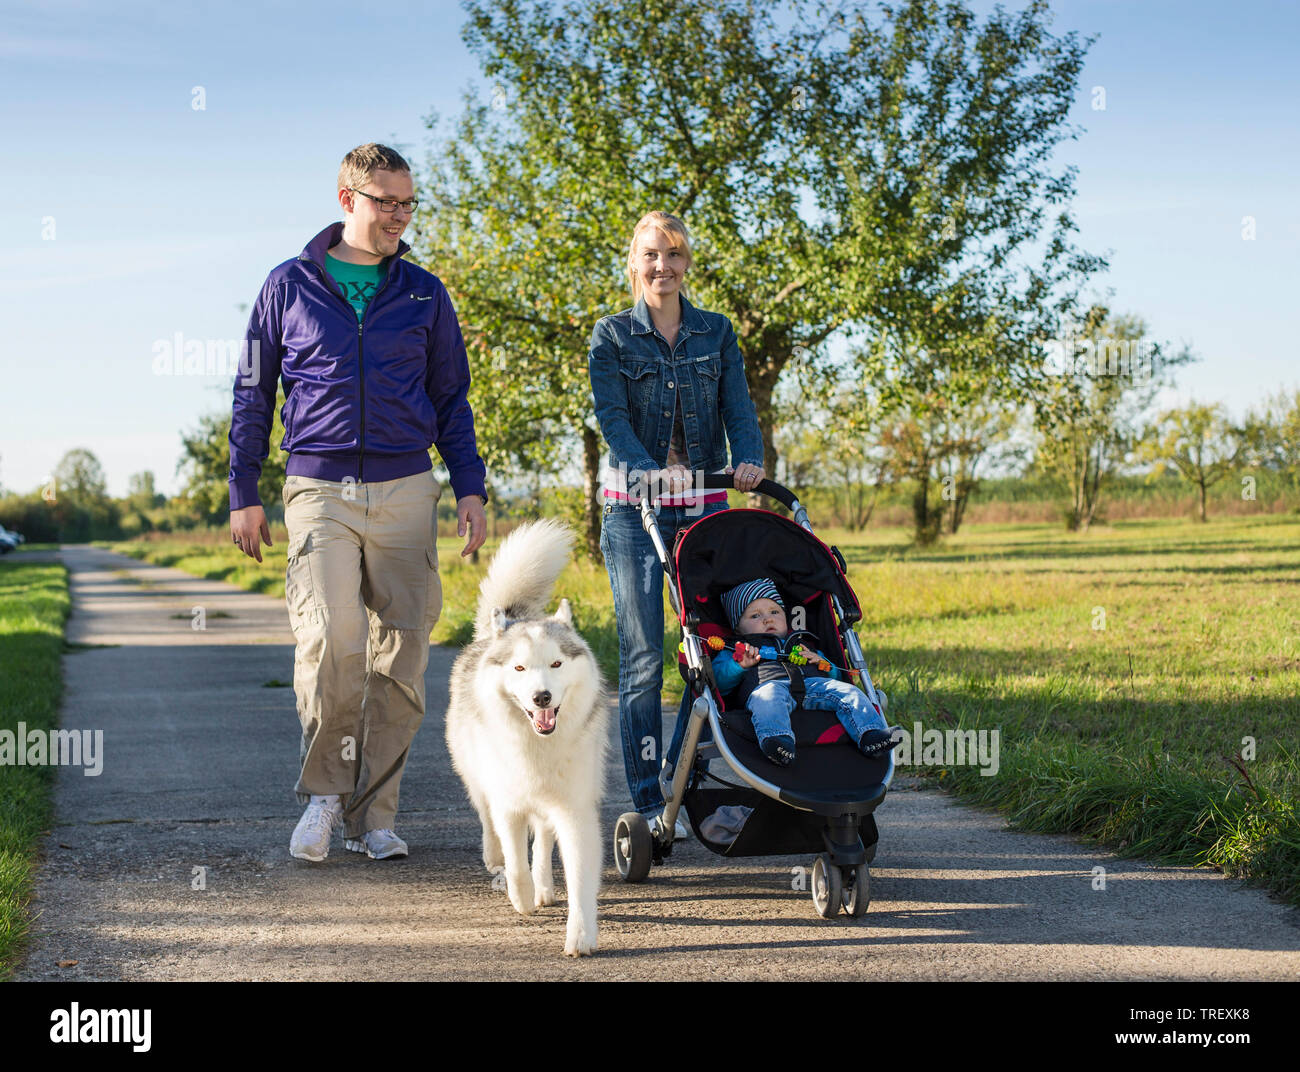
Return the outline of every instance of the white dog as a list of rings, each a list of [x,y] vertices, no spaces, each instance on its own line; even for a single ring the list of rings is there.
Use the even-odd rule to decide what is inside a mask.
[[[500,547],[480,588],[473,641],[456,660],[451,676],[446,731],[450,757],[482,822],[484,865],[494,873],[504,866],[509,901],[521,915],[554,903],[551,848],[558,839],[568,898],[568,920],[564,952],[573,957],[591,953],[597,948],[597,898],[603,864],[598,808],[604,791],[610,718],[605,687],[591,649],[574,629],[568,600],[563,600],[555,617],[542,617],[556,580],[568,561],[573,539],[571,531],[557,522],[528,522],[510,534]],[[528,860],[528,832],[534,836],[531,875]]]

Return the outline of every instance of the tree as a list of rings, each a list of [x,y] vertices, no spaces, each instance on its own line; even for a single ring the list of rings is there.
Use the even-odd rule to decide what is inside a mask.
[[[696,239],[690,300],[728,315],[736,329],[764,439],[766,469],[776,472],[774,397],[781,374],[800,347],[821,362],[832,336],[868,332],[875,340],[861,369],[866,386],[887,394],[913,383],[925,394],[952,368],[997,368],[1009,389],[1033,383],[1033,338],[1056,285],[1102,265],[1069,245],[1069,215],[1046,216],[1072,193],[1072,171],[1050,171],[1053,146],[1070,134],[1064,124],[1085,49],[1074,34],[1052,37],[1046,0],[1034,0],[1018,15],[997,10],[980,25],[964,3],[910,0],[872,22],[864,7],[749,0],[571,0],[559,7],[539,0],[469,0],[465,40],[495,84],[491,107],[470,94],[455,132],[435,153],[418,249],[451,290],[466,328],[486,457],[491,465],[563,465],[555,453],[580,442],[588,494],[589,546],[596,540],[599,438],[592,419],[585,357],[594,320],[627,304],[623,244],[641,213],[657,207],[685,217]],[[1024,255],[1042,241],[1040,268],[1023,268]]]
[[[840,521],[851,531],[859,531],[869,524],[884,476],[882,455],[878,444],[879,428],[870,424],[861,411],[861,401],[855,392],[841,387],[828,405],[807,402],[797,395],[782,399],[776,439],[785,483],[797,490],[812,486],[825,487],[832,493]]]
[[[999,391],[999,377],[985,373],[955,373],[940,380],[933,389],[922,393],[914,385],[900,393],[907,403],[895,403],[887,413],[879,442],[884,455],[883,472],[890,482],[912,484],[914,541],[922,545],[934,542],[945,529],[952,535],[960,529],[971,494],[978,488],[983,468],[993,462],[1007,462],[1019,453],[1010,438],[1019,416],[1018,408]]]
[[[942,488],[935,475],[938,464],[951,448],[947,440],[942,404],[930,399],[930,404],[914,412],[904,412],[882,430],[881,445],[885,453],[884,473],[892,483],[907,481],[912,484],[913,538],[918,545],[925,546],[937,541],[942,528],[943,508],[941,496]]]
[[[1020,420],[1019,411],[994,398],[987,396],[966,407],[952,411],[949,416],[947,431],[948,454],[940,461],[941,482],[943,486],[943,498],[949,501],[948,532],[955,536],[963,522],[970,497],[980,486],[983,468],[990,463],[1005,464],[1023,459],[1024,448],[1012,439]]]
[[[156,492],[154,475],[152,471],[147,470],[131,475],[128,480],[128,503],[132,509],[142,514],[152,509],[162,506],[166,502],[166,497]]]
[[[1065,522],[1071,531],[1085,531],[1095,520],[1106,485],[1135,450],[1143,434],[1143,422],[1157,393],[1171,383],[1170,370],[1194,359],[1187,349],[1175,352],[1169,345],[1148,341],[1146,323],[1134,314],[1114,315],[1100,304],[1091,306],[1072,331],[1068,328],[1047,361],[1045,387],[1037,400],[1035,419],[1040,435],[1037,466],[1063,482],[1070,493]]]
[[[1222,404],[1206,405],[1192,403],[1184,407],[1163,412],[1141,447],[1140,457],[1155,462],[1151,477],[1158,478],[1170,465],[1197,488],[1199,493],[1199,520],[1207,522],[1207,490],[1235,468],[1245,445],[1244,430],[1231,424]]]
[[[1265,399],[1259,409],[1248,412],[1242,429],[1246,444],[1247,455],[1254,465],[1279,473],[1292,490],[1300,490],[1300,389],[1289,392],[1282,390]]]
[[[117,507],[107,496],[105,474],[97,457],[89,449],[79,448],[67,452],[55,468],[53,475],[53,496],[51,506],[61,541],[77,542],[114,536],[118,527],[119,513]]]
[[[79,448],[66,453],[56,467],[54,473],[56,496],[72,500],[80,505],[89,505],[107,500],[105,473],[96,456],[89,449]]]

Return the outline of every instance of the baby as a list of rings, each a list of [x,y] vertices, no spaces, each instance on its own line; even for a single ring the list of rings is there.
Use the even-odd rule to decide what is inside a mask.
[[[736,702],[747,706],[761,751],[774,762],[785,767],[795,758],[795,742],[789,717],[795,707],[835,711],[841,724],[864,756],[881,757],[895,745],[885,719],[860,688],[840,679],[841,673],[832,665],[829,678],[817,668],[816,659],[829,660],[819,652],[808,651],[811,662],[795,666],[783,660],[762,659],[754,646],[771,646],[783,652],[789,635],[783,601],[773,580],[763,577],[737,586],[723,593],[721,601],[734,630],[747,643],[739,659],[726,649],[713,658],[714,675],[721,694],[737,693]],[[803,678],[804,697],[797,705],[789,686],[797,676]]]

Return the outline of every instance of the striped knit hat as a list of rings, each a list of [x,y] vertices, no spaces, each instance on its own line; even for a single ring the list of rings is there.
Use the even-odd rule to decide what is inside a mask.
[[[723,593],[721,597],[724,609],[733,628],[736,627],[746,607],[755,600],[762,598],[770,599],[784,609],[785,605],[774,582],[770,578],[762,577],[739,585]]]

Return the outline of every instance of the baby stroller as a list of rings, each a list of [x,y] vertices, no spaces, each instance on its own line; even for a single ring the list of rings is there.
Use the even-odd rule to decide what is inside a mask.
[[[871,681],[853,625],[861,616],[859,604],[847,581],[844,557],[814,536],[806,511],[789,490],[767,479],[755,490],[788,506],[794,521],[767,510],[733,509],[706,516],[680,533],[671,556],[662,542],[649,495],[641,500],[642,521],[668,578],[669,597],[683,630],[681,669],[693,700],[676,769],[665,766],[659,778],[666,806],[651,822],[636,811],[620,815],[614,834],[614,856],[622,879],[639,883],[670,855],[676,822],[683,807],[699,842],[716,854],[729,857],[816,853],[810,890],[819,915],[829,920],[843,910],[850,916],[863,916],[870,901],[869,863],[874,859],[878,837],[874,814],[895,775],[893,750],[876,759],[864,757],[849,741],[833,712],[796,708],[791,717],[797,756],[787,768],[774,764],[761,753],[746,709],[728,709],[714,682],[708,637],[730,633],[720,594],[761,574],[772,578],[787,597],[792,626],[814,633],[819,650],[842,667],[856,669],[862,690],[884,710],[885,699]],[[705,476],[706,488],[734,487],[730,473]],[[737,780],[732,782],[710,772],[710,760],[721,759]]]

